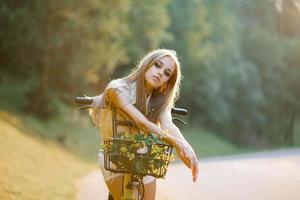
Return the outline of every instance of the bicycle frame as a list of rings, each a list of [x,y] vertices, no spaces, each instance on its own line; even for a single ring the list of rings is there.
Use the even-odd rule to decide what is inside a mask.
[[[134,193],[134,188],[132,179],[132,175],[130,174],[124,174],[124,178],[123,191],[123,197],[122,195],[121,200],[135,200]]]

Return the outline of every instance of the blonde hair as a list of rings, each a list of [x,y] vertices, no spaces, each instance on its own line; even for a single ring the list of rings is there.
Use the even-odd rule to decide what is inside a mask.
[[[137,86],[136,91],[136,107],[150,120],[156,123],[160,114],[164,111],[173,107],[175,102],[179,96],[180,86],[180,82],[182,77],[180,64],[175,51],[167,49],[157,49],[146,54],[140,61],[135,69],[127,76],[122,79],[126,80],[130,82],[136,81]],[[146,106],[145,76],[145,72],[159,60],[167,56],[171,57],[175,63],[175,68],[174,72],[166,84],[159,88],[152,91],[152,94],[150,99],[148,109]]]

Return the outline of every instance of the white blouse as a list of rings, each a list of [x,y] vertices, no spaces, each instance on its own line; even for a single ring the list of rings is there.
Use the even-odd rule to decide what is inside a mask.
[[[92,108],[90,111],[90,115],[96,125],[96,126],[100,128],[100,133],[101,141],[109,140],[113,136],[112,113],[111,107],[109,104],[109,100],[107,99],[106,95],[106,91],[111,88],[113,88],[124,94],[133,106],[136,102],[136,81],[129,83],[126,81],[122,79],[117,79],[112,81],[106,86],[106,87],[103,94],[103,101],[104,101],[108,102],[108,104],[103,103],[105,104],[100,108]],[[116,109],[116,119],[119,121],[131,121],[133,124],[133,121],[126,113],[119,109]],[[117,128],[117,132],[128,132],[133,133],[138,131],[137,127],[135,126],[130,126],[118,125]],[[148,105],[151,95],[149,95],[146,104]]]

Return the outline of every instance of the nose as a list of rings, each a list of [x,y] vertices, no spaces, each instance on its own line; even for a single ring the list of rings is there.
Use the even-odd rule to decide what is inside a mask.
[[[162,77],[162,70],[159,70],[157,74],[158,74],[159,77]]]

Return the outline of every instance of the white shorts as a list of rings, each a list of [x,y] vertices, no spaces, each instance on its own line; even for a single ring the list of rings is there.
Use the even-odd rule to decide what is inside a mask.
[[[103,176],[105,182],[110,180],[119,176],[121,176],[124,174],[120,173],[115,173],[108,171],[104,168],[104,156],[102,151],[99,151],[98,157],[98,161],[101,172]],[[143,183],[146,184],[147,184],[155,180],[155,177],[151,176],[148,175],[148,176],[143,177]]]

